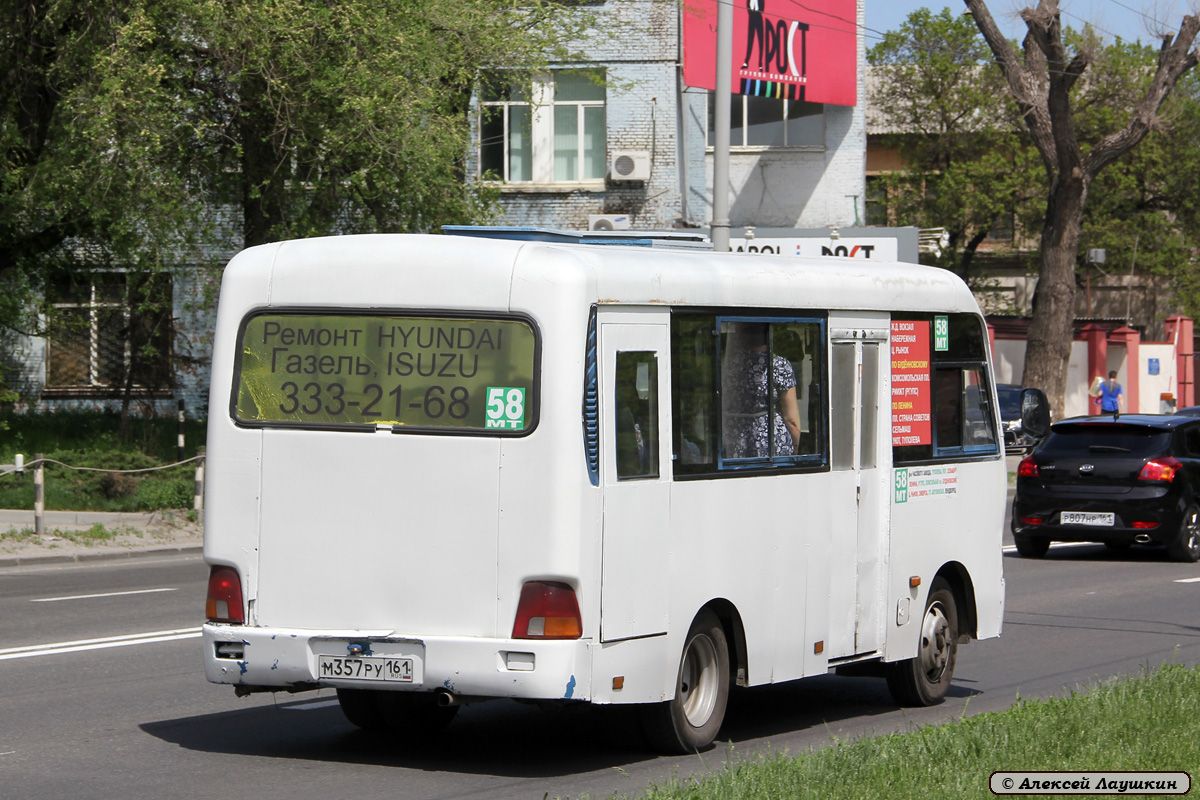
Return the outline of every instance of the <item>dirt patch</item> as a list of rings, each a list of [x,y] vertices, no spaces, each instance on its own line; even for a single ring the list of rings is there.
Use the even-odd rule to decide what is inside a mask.
[[[165,511],[137,517],[110,519],[90,523],[46,525],[40,537],[29,525],[0,524],[0,560],[23,559],[42,556],[93,557],[104,554],[115,554],[150,550],[201,547],[203,538],[203,526],[199,521],[189,520],[186,513]]]

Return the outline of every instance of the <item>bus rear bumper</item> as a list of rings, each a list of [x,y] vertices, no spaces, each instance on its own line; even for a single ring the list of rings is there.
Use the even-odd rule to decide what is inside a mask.
[[[426,692],[443,691],[464,697],[496,697],[528,699],[591,700],[590,640],[548,641],[451,637],[400,637],[389,631],[284,629],[208,623],[202,629],[205,675],[209,682],[237,686],[248,690],[293,691],[323,687],[334,687]],[[359,668],[359,662],[367,662],[377,675],[389,668],[397,671],[397,679],[345,677],[346,667]],[[411,675],[399,674],[401,666],[411,667]]]

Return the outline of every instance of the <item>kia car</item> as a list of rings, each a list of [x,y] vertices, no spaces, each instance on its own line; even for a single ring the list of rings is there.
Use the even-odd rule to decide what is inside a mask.
[[[1044,556],[1052,542],[1099,542],[1116,549],[1138,544],[1163,545],[1172,560],[1190,562],[1200,561],[1200,416],[1132,415],[1077,417],[1053,424],[1046,439],[1019,463],[1011,529],[1020,555],[1033,558]]]

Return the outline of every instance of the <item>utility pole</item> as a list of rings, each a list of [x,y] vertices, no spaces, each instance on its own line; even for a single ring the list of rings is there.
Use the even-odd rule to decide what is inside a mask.
[[[732,44],[733,14],[732,1],[718,2],[717,28],[716,88],[714,92],[714,158],[711,236],[714,251],[727,253],[730,249],[729,190],[730,110],[731,101],[730,84],[732,70]]]

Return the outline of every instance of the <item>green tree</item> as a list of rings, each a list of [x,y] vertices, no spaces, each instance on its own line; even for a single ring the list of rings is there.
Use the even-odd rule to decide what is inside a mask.
[[[924,8],[912,12],[898,30],[889,33],[867,52],[873,71],[872,111],[883,131],[883,142],[897,152],[905,167],[887,176],[888,208],[898,224],[946,228],[950,243],[939,262],[968,281],[974,277],[971,268],[976,251],[998,219],[1019,212],[1039,190],[1036,166],[1032,159],[1027,136],[1022,134],[1014,104],[1005,100],[1003,77],[973,22],[944,8],[938,15]]]
[[[474,221],[489,213],[489,194],[464,176],[463,161],[469,145],[471,91],[482,69],[506,66],[517,76],[569,57],[568,44],[578,40],[589,21],[588,12],[549,0],[398,0],[319,3],[308,0],[10,0],[0,10],[0,328],[41,334],[38,302],[64,273],[114,268],[154,271],[213,260],[215,254],[283,238],[369,231],[429,231],[445,223]],[[147,353],[162,335],[146,336],[136,324],[129,329],[135,351]]]
[[[1083,226],[1083,217],[1093,182],[1104,170],[1136,147],[1161,120],[1160,111],[1177,83],[1198,61],[1192,45],[1200,28],[1200,17],[1185,15],[1177,35],[1164,35],[1153,70],[1137,74],[1137,93],[1128,100],[1110,128],[1100,128],[1090,133],[1098,138],[1084,139],[1079,117],[1078,97],[1088,82],[1081,80],[1095,61],[1095,50],[1070,46],[1062,28],[1057,0],[1040,0],[1038,6],[1020,11],[1028,30],[1022,53],[1001,33],[983,0],[964,1],[993,53],[1040,156],[1046,180],[1045,212],[1040,242],[1040,267],[1024,367],[1024,382],[1045,389],[1057,414],[1063,414],[1076,294],[1076,268]]]

